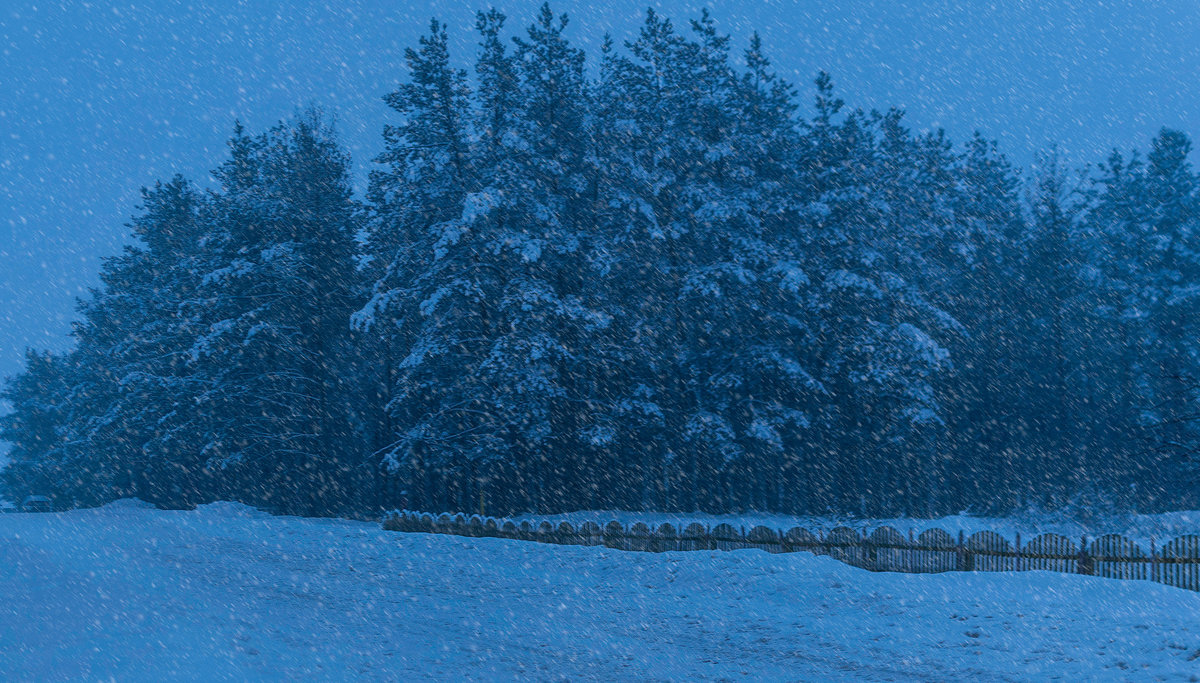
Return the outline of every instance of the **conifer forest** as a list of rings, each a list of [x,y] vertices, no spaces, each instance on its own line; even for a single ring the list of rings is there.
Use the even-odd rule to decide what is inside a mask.
[[[357,184],[334,117],[318,108],[301,109],[264,131],[229,120],[228,148],[209,178],[168,177],[145,189],[129,223],[130,246],[103,261],[99,284],[79,300],[70,351],[27,351],[24,370],[4,383],[0,438],[12,444],[2,482],[10,500],[46,494],[60,507],[89,507],[132,496],[172,509],[225,499],[305,516],[388,509],[549,513],[583,509],[931,516],[968,510],[997,513],[1078,503],[1144,512],[1199,507],[1200,378],[1200,186],[1187,133],[1164,128],[1145,149],[1116,151],[1079,169],[1051,147],[1020,167],[992,140],[910,129],[902,110],[864,110],[839,95],[837,75],[816,71],[795,84],[776,71],[765,39],[734,45],[707,12],[691,20],[647,11],[639,31],[579,47],[567,39],[567,17],[545,5],[526,28],[493,9],[476,14],[476,52],[459,55],[436,19],[398,65],[368,182]]]

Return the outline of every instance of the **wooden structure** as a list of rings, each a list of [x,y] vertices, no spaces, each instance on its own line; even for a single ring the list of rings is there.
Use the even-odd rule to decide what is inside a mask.
[[[955,537],[940,528],[927,529],[914,538],[886,525],[864,535],[844,525],[822,533],[797,527],[781,531],[758,525],[748,530],[725,524],[709,527],[695,522],[680,530],[668,523],[652,529],[642,521],[626,526],[614,520],[602,525],[587,521],[577,528],[568,522],[520,522],[475,516],[405,512],[390,513],[383,521],[384,529],[402,532],[450,534],[471,537],[491,537],[565,545],[600,546],[626,551],[647,552],[762,550],[771,553],[808,552],[829,557],[871,571],[930,573],[953,571],[1046,571],[1087,574],[1123,580],[1148,580],[1200,592],[1200,535],[1184,535],[1158,547],[1152,538],[1148,549],[1121,535],[1109,534],[1090,541],[1085,536],[1078,544],[1060,534],[1044,533],[1023,544],[1019,534],[1012,541],[991,530]]]

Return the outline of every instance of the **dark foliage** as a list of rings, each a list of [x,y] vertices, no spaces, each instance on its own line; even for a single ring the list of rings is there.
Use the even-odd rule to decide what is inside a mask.
[[[225,497],[302,513],[398,506],[502,512],[587,508],[919,514],[1061,505],[1084,493],[1145,509],[1197,504],[1184,453],[1197,443],[1196,397],[1187,381],[1200,359],[1200,218],[1187,136],[1164,129],[1145,158],[1115,154],[1089,174],[1068,174],[1051,151],[1023,181],[991,143],[977,137],[958,149],[941,133],[913,134],[900,113],[847,110],[825,73],[816,78],[815,109],[806,119],[792,86],[773,73],[757,36],[739,60],[706,13],[682,32],[653,11],[624,50],[606,42],[594,80],[563,33],[567,20],[544,7],[533,25],[507,45],[502,14],[479,13],[480,46],[474,77],[452,67],[444,27],[437,23],[406,58],[410,79],[384,99],[395,112],[363,206],[352,197],[345,154],[320,116],[308,113],[254,138],[237,127],[215,191],[201,192],[180,178],[149,190],[132,227],[139,243],[103,266],[103,285],[81,304],[76,349],[63,357],[35,353],[4,393],[15,409],[0,425],[15,450],[4,480],[13,492],[51,492],[63,503],[92,504],[131,494],[174,507]]]

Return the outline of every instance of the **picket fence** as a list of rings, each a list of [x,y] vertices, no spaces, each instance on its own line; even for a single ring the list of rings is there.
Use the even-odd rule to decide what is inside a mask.
[[[891,526],[880,527],[866,535],[844,525],[823,533],[795,527],[783,532],[759,525],[748,530],[727,524],[708,526],[696,522],[679,529],[667,522],[654,529],[640,522],[626,526],[614,520],[602,526],[591,521],[581,524],[515,521],[487,517],[407,512],[391,512],[383,521],[384,529],[401,532],[449,534],[470,537],[491,537],[565,545],[600,546],[622,550],[647,552],[758,549],[771,553],[804,552],[829,556],[850,565],[872,571],[918,573],[957,571],[1021,571],[1042,570],[1123,579],[1148,580],[1200,592],[1200,535],[1183,535],[1158,548],[1152,539],[1148,551],[1129,539],[1112,533],[1089,541],[1085,535],[1079,544],[1061,534],[1043,533],[1023,544],[1019,533],[1013,542],[992,530],[954,536],[939,528],[904,535]]]

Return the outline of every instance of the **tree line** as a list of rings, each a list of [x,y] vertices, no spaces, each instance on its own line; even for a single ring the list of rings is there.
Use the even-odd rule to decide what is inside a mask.
[[[326,116],[308,110],[259,135],[236,126],[212,188],[177,177],[145,190],[129,248],[103,262],[100,284],[80,304],[71,352],[28,352],[24,372],[8,380],[2,395],[14,410],[0,421],[12,462],[2,475],[10,494],[51,493],[62,505],[94,505],[130,494],[172,508],[226,498],[308,515],[391,506],[498,513],[588,508],[930,515],[969,508],[996,512],[1082,500],[1146,509],[1196,504],[1187,457],[1196,444],[1194,379],[1200,352],[1200,196],[1185,134],[1163,129],[1147,154],[1113,155],[1082,173],[1066,170],[1051,150],[1023,173],[979,134],[957,146],[942,132],[913,133],[900,112],[851,110],[819,73],[806,110],[793,86],[773,72],[757,35],[738,58],[707,12],[682,30],[651,10],[637,36],[619,46],[606,37],[595,69],[564,34],[568,19],[543,6],[531,27],[509,39],[499,11],[477,13],[479,43],[473,74],[455,67],[439,22],[405,56],[408,80],[384,98],[393,111],[365,197],[355,197],[347,156]]]

